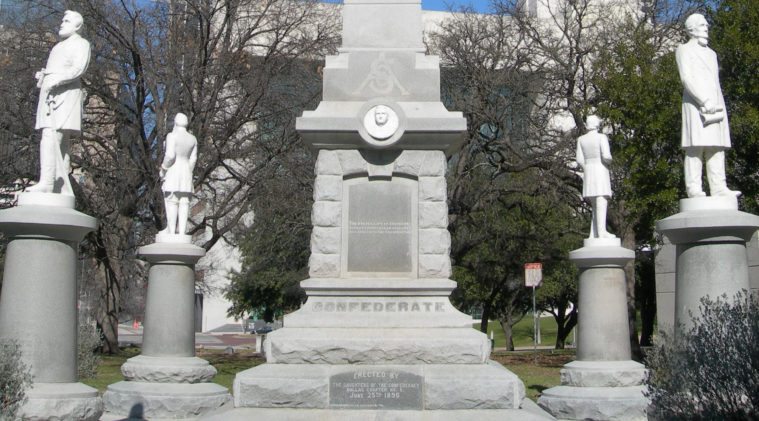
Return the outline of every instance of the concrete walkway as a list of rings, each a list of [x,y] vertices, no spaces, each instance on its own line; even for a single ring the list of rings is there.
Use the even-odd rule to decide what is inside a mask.
[[[255,350],[256,340],[256,335],[240,333],[239,334],[231,333],[207,334],[209,333],[196,333],[195,340],[196,348],[207,349],[224,349],[228,347],[232,347],[236,350],[250,349]],[[135,328],[130,325],[120,324],[118,330],[119,346],[127,346],[134,345],[138,346],[142,344],[142,338],[143,330],[142,326]]]

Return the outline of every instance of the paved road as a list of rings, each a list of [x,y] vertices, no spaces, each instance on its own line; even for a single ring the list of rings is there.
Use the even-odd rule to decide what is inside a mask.
[[[213,334],[197,333],[195,342],[197,348],[224,349],[229,346],[238,349],[255,349],[256,339],[256,335],[239,333],[217,333]],[[143,331],[142,326],[136,329],[129,325],[122,325],[119,325],[119,343],[121,346],[136,345],[141,345]]]

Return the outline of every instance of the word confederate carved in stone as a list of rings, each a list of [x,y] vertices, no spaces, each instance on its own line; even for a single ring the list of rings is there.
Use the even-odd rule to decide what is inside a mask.
[[[356,302],[317,302],[313,304],[312,308],[314,312],[416,312],[444,312],[444,302],[404,301],[378,302],[354,301]]]

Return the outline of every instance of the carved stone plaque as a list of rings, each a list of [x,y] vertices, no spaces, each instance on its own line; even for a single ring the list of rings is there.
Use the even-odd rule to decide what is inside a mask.
[[[366,409],[398,409],[419,410],[423,409],[423,381],[422,376],[407,372],[387,369],[367,368],[330,376],[330,407],[335,408]]]
[[[350,185],[347,221],[347,272],[377,272],[386,273],[391,272],[408,273],[412,272],[412,209],[414,189],[408,184],[388,181],[370,181],[363,183]]]

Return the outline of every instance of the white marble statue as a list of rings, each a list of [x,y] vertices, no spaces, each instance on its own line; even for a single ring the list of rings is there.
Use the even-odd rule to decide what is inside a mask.
[[[72,11],[65,11],[58,34],[62,40],[51,49],[45,68],[36,73],[40,95],[38,103],[35,128],[42,130],[40,145],[40,181],[28,191],[74,195],[68,177],[70,171],[69,148],[70,139],[81,131],[81,122],[83,103],[85,95],[82,89],[80,78],[87,68],[90,57],[90,43],[78,34],[83,25],[83,18],[79,13]]]
[[[197,138],[187,130],[188,120],[186,115],[179,113],[175,117],[173,131],[167,135],[165,146],[165,155],[160,170],[160,175],[163,180],[162,188],[164,195],[167,220],[167,228],[160,233],[185,235],[189,211],[189,202],[193,192],[193,172],[197,158]]]
[[[616,238],[613,234],[606,232],[606,219],[608,200],[612,195],[609,170],[606,166],[612,162],[608,137],[598,131],[601,121],[597,116],[592,115],[587,117],[586,123],[587,133],[578,138],[577,143],[576,161],[583,170],[583,197],[591,199],[592,209],[592,218],[589,238]]]
[[[710,194],[714,196],[738,196],[741,192],[728,189],[725,176],[725,150],[731,147],[727,114],[719,80],[719,69],[715,52],[708,47],[708,23],[701,14],[693,14],[686,19],[685,26],[690,38],[688,42],[679,46],[676,51],[678,69],[683,86],[682,123],[682,141],[681,145],[685,152],[684,169],[687,195],[691,198],[705,196],[702,186],[702,160],[706,160],[706,168]]]

